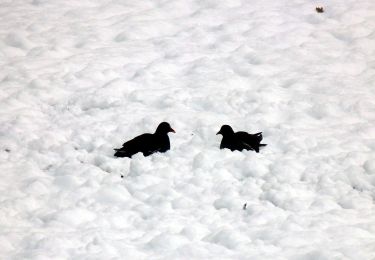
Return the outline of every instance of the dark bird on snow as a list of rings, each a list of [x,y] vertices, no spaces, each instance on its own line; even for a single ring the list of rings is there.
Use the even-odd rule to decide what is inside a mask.
[[[321,13],[323,13],[324,12],[324,8],[321,6],[317,6],[316,8],[316,12]]]
[[[158,126],[154,134],[146,133],[138,136],[128,141],[123,144],[122,148],[114,149],[116,151],[114,156],[119,157],[127,157],[131,158],[135,153],[142,152],[144,156],[148,156],[156,152],[161,152],[161,153],[165,152],[170,149],[170,143],[168,135],[169,131],[175,133],[175,131],[171,128],[170,124],[166,122],[161,122]]]
[[[217,134],[221,134],[223,137],[220,145],[220,149],[228,148],[232,151],[237,150],[241,151],[244,150],[254,150],[258,153],[259,152],[259,148],[263,146],[267,145],[259,143],[261,142],[263,138],[262,136],[262,132],[261,132],[254,134],[250,134],[246,132],[241,131],[237,132],[234,132],[231,126],[227,125],[223,125],[220,130]]]

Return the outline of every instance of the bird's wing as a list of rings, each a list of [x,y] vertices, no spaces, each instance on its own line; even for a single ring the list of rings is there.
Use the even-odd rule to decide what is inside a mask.
[[[251,146],[251,145],[244,141],[240,140],[239,142],[240,142],[244,149],[249,150],[254,150],[255,149],[256,151],[256,147]]]
[[[243,142],[245,147],[249,147],[248,150],[255,150],[258,154],[259,150],[259,145],[262,139],[262,135],[261,132],[254,134],[250,134],[241,131],[236,133],[235,134],[240,141]]]
[[[262,132],[259,132],[255,134],[248,134],[250,133],[240,131],[236,133],[237,136],[242,139],[246,142],[250,144],[259,144],[262,140],[263,139]]]
[[[122,147],[120,148],[116,148],[115,150],[117,155],[125,157],[128,157],[139,152],[143,152],[148,149],[145,148],[145,147],[149,141],[151,134],[146,133],[138,136],[124,143]]]
[[[141,135],[140,135],[128,141],[123,144],[121,149],[123,148],[125,149],[129,148],[138,147],[143,146],[141,145],[145,143],[150,141],[149,140],[152,135],[153,134],[146,133]]]

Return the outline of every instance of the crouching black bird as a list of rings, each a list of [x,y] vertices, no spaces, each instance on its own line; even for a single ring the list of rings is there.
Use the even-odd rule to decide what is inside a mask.
[[[237,150],[241,151],[244,150],[255,150],[258,154],[259,150],[259,147],[264,146],[266,146],[266,144],[260,144],[263,138],[262,136],[262,132],[261,132],[254,134],[250,134],[246,132],[241,131],[237,132],[234,132],[231,126],[227,125],[223,125],[220,130],[217,134],[221,134],[223,137],[220,145],[220,149],[228,148],[232,151]]]
[[[156,152],[165,152],[170,149],[170,143],[168,135],[169,132],[175,132],[171,127],[169,123],[163,122],[159,124],[154,134],[146,133],[138,136],[128,141],[123,144],[122,148],[114,149],[116,151],[114,156],[119,157],[127,157],[131,158],[135,153],[142,152],[144,156],[148,156]]]

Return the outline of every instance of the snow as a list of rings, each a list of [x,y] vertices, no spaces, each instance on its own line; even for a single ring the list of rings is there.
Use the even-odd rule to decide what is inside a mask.
[[[100,1],[89,0],[81,1],[16,0],[0,2],[0,170],[2,178],[0,185],[0,259],[229,259],[320,260],[375,259],[375,88],[375,2],[370,0],[317,2],[305,0],[279,1],[210,0]],[[144,157],[139,153],[131,159],[113,157],[113,148],[144,132],[152,132],[161,121],[169,121],[177,134],[170,134],[171,150],[166,153]],[[222,124],[230,124],[236,131],[263,132],[266,147],[258,154],[251,151],[235,152],[218,149],[222,137],[215,135]],[[324,6],[325,13],[317,13],[314,8],[319,5]]]

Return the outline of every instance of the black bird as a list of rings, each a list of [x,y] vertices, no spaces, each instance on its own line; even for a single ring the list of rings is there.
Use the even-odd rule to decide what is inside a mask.
[[[255,150],[258,154],[259,150],[259,147],[264,146],[266,146],[266,144],[260,144],[263,138],[262,136],[262,132],[261,132],[254,134],[250,134],[246,132],[241,131],[237,132],[234,132],[231,126],[227,125],[223,125],[220,130],[217,134],[221,134],[223,137],[220,145],[220,149],[228,148],[232,151],[237,150],[241,151],[244,150]]]
[[[175,132],[171,127],[169,123],[165,122],[161,122],[157,128],[154,134],[146,133],[138,136],[128,141],[123,144],[122,148],[114,149],[116,151],[114,156],[119,157],[127,157],[131,158],[135,153],[142,152],[144,156],[148,156],[156,152],[161,152],[161,153],[165,152],[170,149],[170,143],[168,135],[169,132]]]

